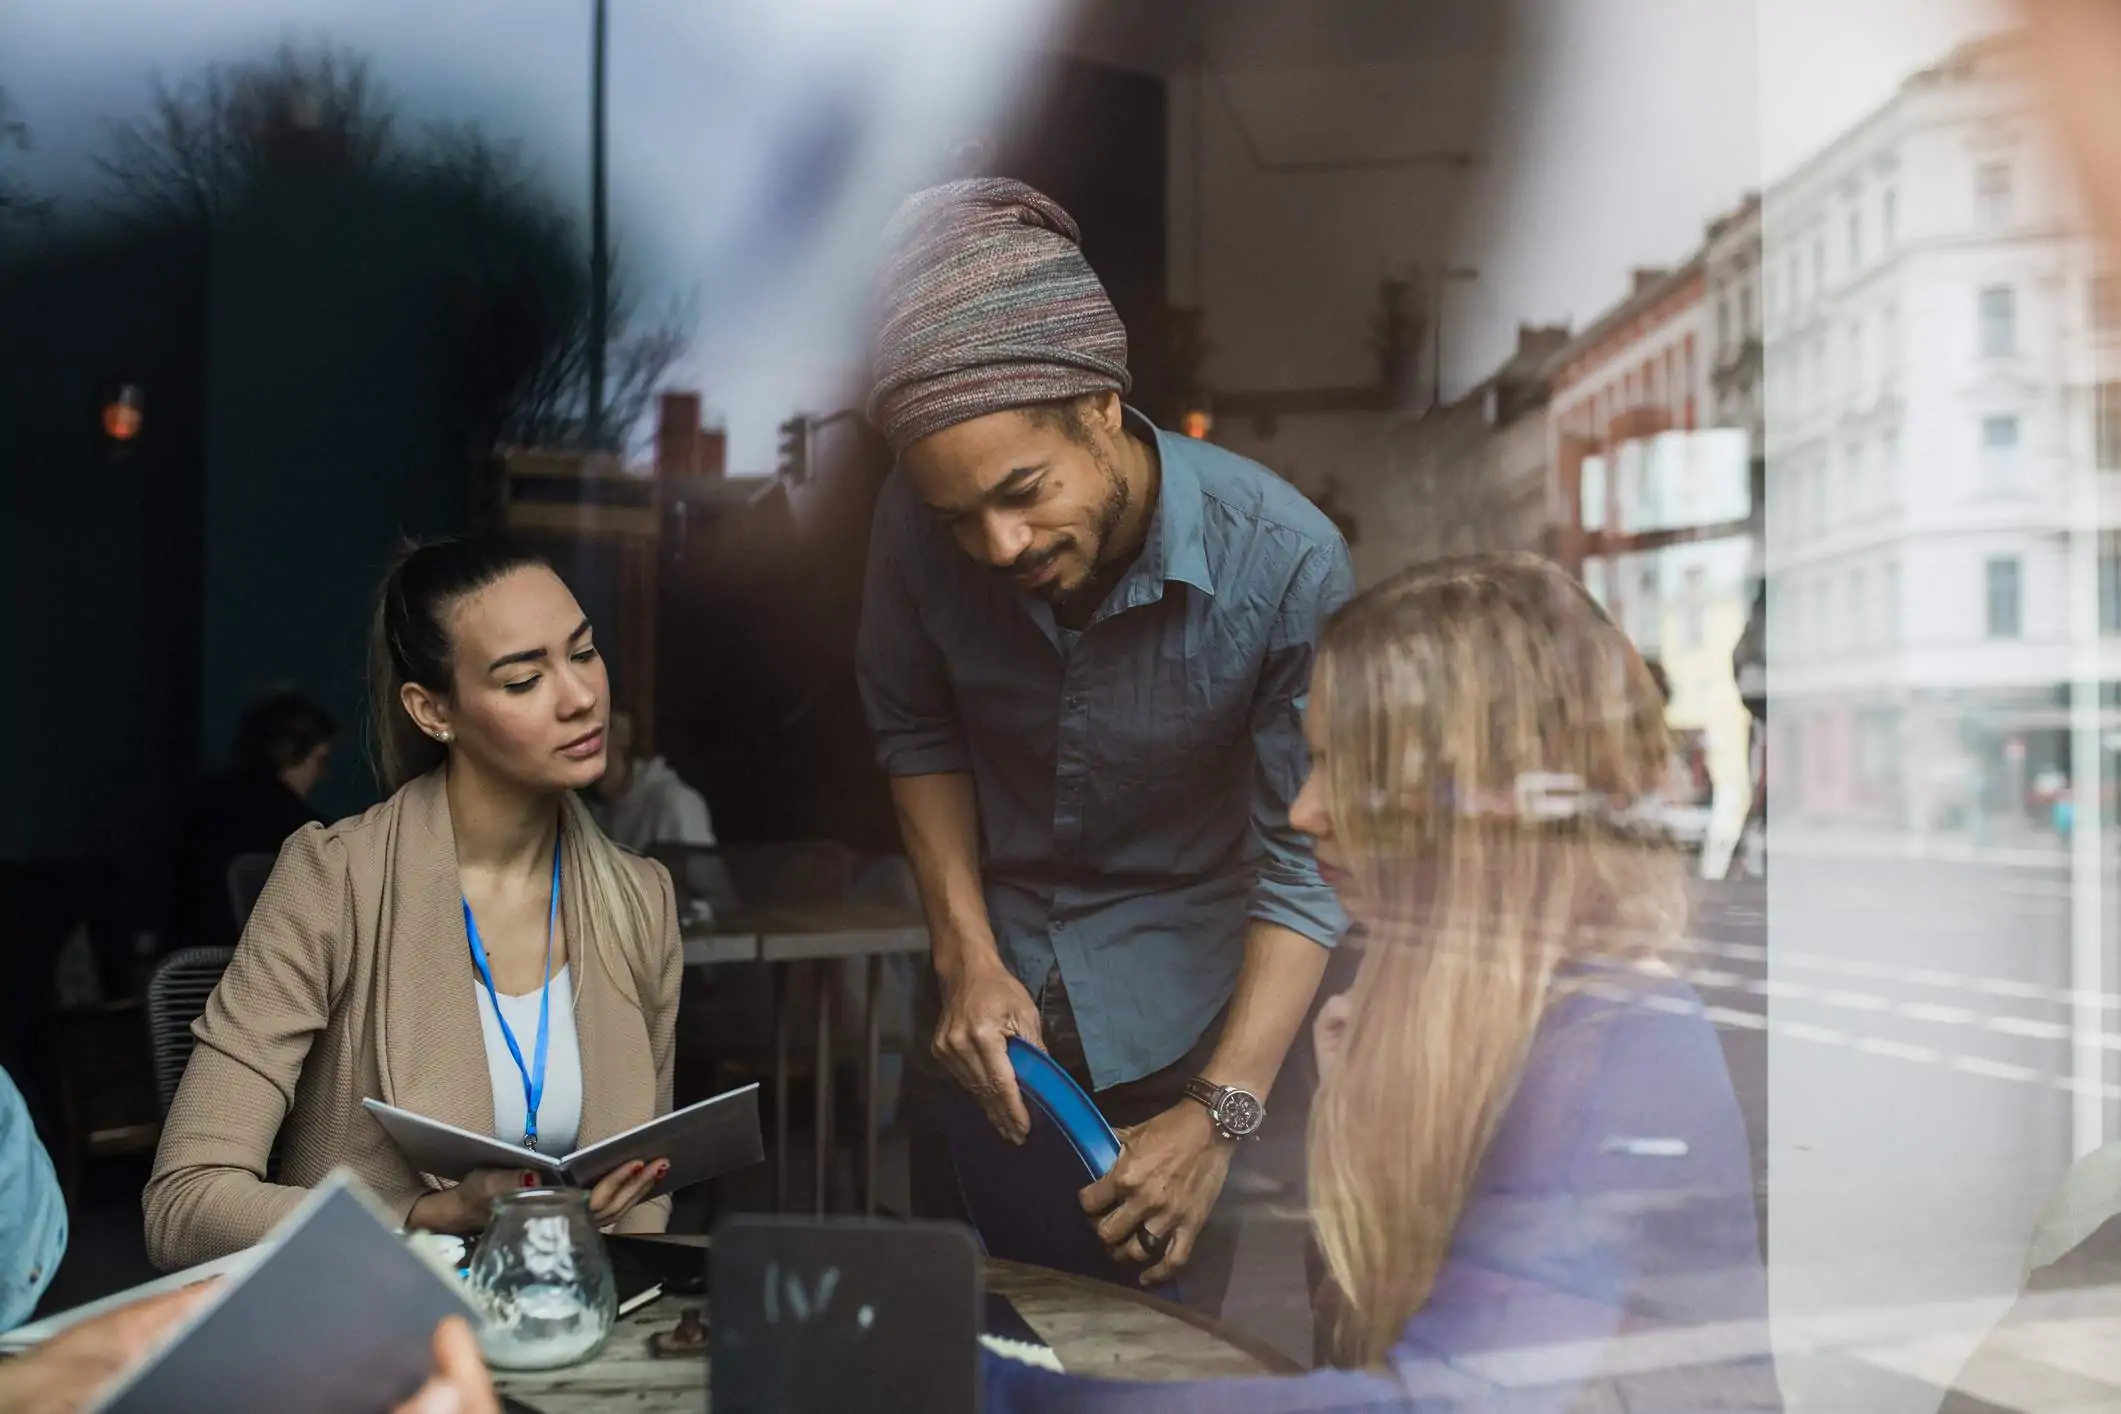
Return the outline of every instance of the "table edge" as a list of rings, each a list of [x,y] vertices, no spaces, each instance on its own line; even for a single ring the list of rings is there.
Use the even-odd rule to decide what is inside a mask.
[[[991,1257],[984,1258],[988,1267],[1024,1272],[1039,1277],[1059,1276],[1074,1282],[1095,1285],[1100,1291],[1180,1321],[1232,1347],[1261,1365],[1269,1377],[1308,1374],[1307,1368],[1285,1352],[1216,1318],[1138,1290],[1073,1274]]]

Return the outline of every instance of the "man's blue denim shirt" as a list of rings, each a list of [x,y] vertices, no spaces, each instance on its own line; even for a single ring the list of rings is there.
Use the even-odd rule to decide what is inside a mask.
[[[1069,989],[1096,1088],[1141,1078],[1181,1058],[1232,996],[1250,920],[1277,924],[1332,947],[1347,924],[1288,812],[1309,768],[1301,721],[1319,630],[1354,589],[1347,549],[1334,525],[1291,486],[1264,468],[1218,447],[1158,431],[1130,410],[1129,425],[1161,458],[1160,497],[1142,551],[1080,635],[1060,629],[1048,604],[965,554],[897,472],[879,496],[858,654],[860,684],[883,770],[894,777],[970,772],[978,795],[985,900],[1003,958],[1034,996],[1055,964]]]

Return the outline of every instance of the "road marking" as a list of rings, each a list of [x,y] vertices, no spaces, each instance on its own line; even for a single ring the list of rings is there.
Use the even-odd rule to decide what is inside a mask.
[[[1739,1029],[1756,1030],[1768,1030],[1768,1019],[1762,1014],[1718,1006],[1707,1006],[1703,1012],[1704,1018],[1715,1024]]]
[[[1929,1003],[1914,1002],[1900,1004],[1896,1009],[1897,1013],[1907,1019],[1941,1024],[1962,1025],[1978,1020],[1978,1014],[1970,1009]]]
[[[1994,1032],[2050,1041],[2067,1040],[2071,1034],[2071,1028],[2063,1024],[2008,1016],[1990,1017],[1984,1024],[1984,1029]]]
[[[1773,1025],[1774,1030],[1793,1039],[1805,1040],[1823,1044],[1846,1044],[1849,1039],[1846,1033],[1801,1022],[1786,1022]]]
[[[1920,1063],[1935,1064],[1942,1059],[1941,1053],[1931,1048],[1897,1042],[1875,1037],[1865,1037],[1858,1040],[1857,1049],[1868,1053]]]
[[[2026,1082],[2038,1082],[2044,1078],[2043,1073],[2032,1067],[1995,1061],[1982,1057],[1955,1055],[1950,1062],[1952,1068],[1965,1072],[1994,1078]]]

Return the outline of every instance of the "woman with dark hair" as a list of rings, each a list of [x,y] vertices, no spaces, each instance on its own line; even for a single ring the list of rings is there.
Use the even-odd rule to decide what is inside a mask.
[[[321,819],[308,801],[328,763],[338,726],[327,712],[298,692],[280,691],[257,701],[244,713],[233,744],[230,768],[202,782],[189,812],[180,848],[177,932],[191,946],[233,946],[241,929],[231,899],[229,875],[232,863],[242,855],[275,855],[293,831]]]
[[[256,1242],[336,1166],[347,1165],[415,1228],[478,1232],[494,1194],[529,1180],[515,1171],[480,1172],[453,1186],[414,1172],[360,1102],[369,1096],[444,1122],[563,1154],[669,1111],[681,955],[671,881],[660,865],[623,853],[603,835],[576,794],[603,774],[609,686],[589,621],[561,579],[536,555],[465,539],[418,547],[401,558],[384,583],[374,625],[371,689],[380,772],[391,797],[358,817],[299,830],[287,843],[195,1033],[198,1043],[168,1118],[145,1201],[149,1253],[165,1269],[206,1260]],[[662,1229],[669,1200],[641,1201],[668,1167],[660,1160],[626,1165],[596,1184],[589,1197],[598,1224],[630,1231]],[[263,1178],[277,1140],[282,1161],[277,1183]]]

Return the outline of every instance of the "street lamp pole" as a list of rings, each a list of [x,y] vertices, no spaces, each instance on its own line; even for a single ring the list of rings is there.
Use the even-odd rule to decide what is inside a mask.
[[[602,449],[605,438],[605,394],[609,260],[608,255],[606,177],[607,0],[593,0],[592,142],[591,159],[591,283],[588,337],[589,389],[587,415],[587,440],[592,448]]]

